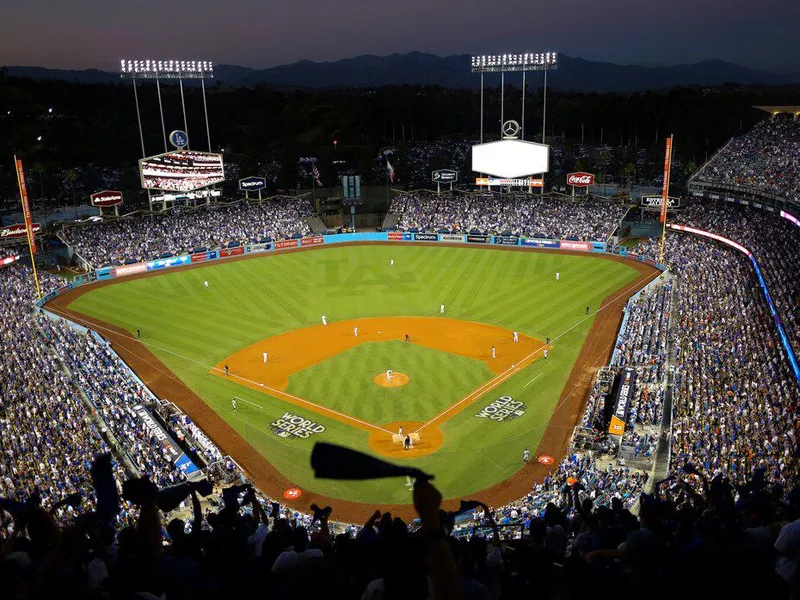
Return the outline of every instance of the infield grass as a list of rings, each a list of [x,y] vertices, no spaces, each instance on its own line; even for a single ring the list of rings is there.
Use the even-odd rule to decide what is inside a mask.
[[[131,331],[142,330],[142,340],[173,372],[297,486],[334,497],[373,503],[408,503],[411,497],[404,481],[342,482],[314,479],[307,459],[315,441],[331,441],[369,452],[367,433],[208,373],[210,368],[237,350],[276,334],[317,323],[324,313],[330,321],[362,317],[399,316],[437,316],[440,303],[446,304],[446,316],[500,326],[541,339],[553,339],[549,360],[538,360],[441,426],[446,442],[436,453],[412,460],[416,467],[435,473],[437,486],[446,497],[464,497],[502,481],[520,469],[523,448],[535,451],[594,318],[584,314],[587,305],[593,314],[604,298],[636,279],[637,273],[630,265],[597,257],[473,248],[404,246],[400,244],[325,248],[237,261],[217,262],[201,268],[169,271],[152,277],[126,281],[92,290],[76,299],[68,308]],[[371,379],[387,367],[384,352],[392,352],[392,368],[409,374],[418,388],[404,418],[424,420],[492,376],[483,363],[451,355],[436,360],[437,351],[417,347],[404,358],[389,343],[366,344],[291,377],[289,392],[379,424],[398,417],[394,409],[384,419],[380,409],[396,390],[379,390]],[[286,439],[275,436],[269,426],[287,410],[326,426],[325,432],[306,439]],[[524,416],[509,422],[494,422],[474,415],[502,394],[526,403]],[[243,399],[236,414],[230,411],[230,398],[235,395]]]

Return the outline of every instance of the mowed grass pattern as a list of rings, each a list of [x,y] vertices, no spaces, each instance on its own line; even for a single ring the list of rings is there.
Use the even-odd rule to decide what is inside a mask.
[[[365,343],[315,365],[290,377],[287,392],[377,425],[382,425],[399,420],[426,421],[492,378],[493,374],[483,361],[467,358],[401,341]],[[387,368],[409,375],[411,379],[406,385],[395,388],[380,387],[373,382],[369,374],[377,375],[385,372]]]
[[[336,482],[314,479],[308,463],[308,453],[316,440],[328,440],[368,451],[367,434],[210,374],[208,369],[239,349],[275,334],[319,323],[323,313],[332,322],[340,319],[404,315],[437,316],[440,303],[446,305],[446,317],[482,322],[514,330],[541,339],[552,338],[554,347],[547,362],[540,359],[475,404],[476,409],[505,393],[525,402],[529,409],[523,417],[511,423],[495,423],[473,417],[476,410],[466,410],[444,425],[445,444],[437,453],[413,460],[417,467],[435,472],[437,484],[446,497],[464,496],[505,479],[521,467],[520,455],[525,447],[535,450],[594,318],[584,314],[587,305],[594,314],[603,299],[615,292],[627,297],[633,292],[619,289],[636,279],[636,271],[626,264],[590,255],[578,256],[554,253],[492,250],[471,247],[407,246],[399,244],[324,248],[303,252],[270,255],[241,261],[223,261],[194,269],[179,269],[143,279],[125,281],[93,290],[74,301],[70,308],[131,331],[142,329],[142,341],[187,385],[246,438],[280,470],[300,486],[337,497],[366,502],[409,502],[408,490],[395,482]],[[348,414],[374,409],[370,421],[389,422],[379,414],[380,403],[364,404],[360,390],[371,389],[376,363],[353,361],[342,373],[318,378],[316,392]],[[327,425],[326,433],[304,440],[281,440],[270,434],[269,424],[286,409]],[[469,375],[434,366],[424,359],[409,375],[455,387],[470,388]],[[241,416],[232,414],[229,401],[234,394],[253,403]],[[432,396],[427,408],[419,407],[419,413],[435,413],[441,398]]]

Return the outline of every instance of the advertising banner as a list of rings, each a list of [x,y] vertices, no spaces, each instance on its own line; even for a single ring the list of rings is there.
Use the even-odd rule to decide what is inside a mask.
[[[175,464],[180,466],[184,473],[188,475],[198,470],[198,469],[185,455],[170,436],[166,433],[148,411],[141,405],[135,405],[132,410],[149,432],[161,442],[170,460]]]
[[[109,267],[105,267],[103,268],[97,269],[95,273],[98,280],[108,279],[108,278],[112,277],[112,272],[113,268]]]
[[[614,403],[614,407],[610,422],[608,433],[614,435],[622,436],[624,434],[629,404],[634,392],[636,379],[636,371],[631,368],[624,368],[622,373],[619,387],[617,391]]]
[[[105,190],[90,195],[90,201],[92,206],[99,207],[113,207],[122,204],[123,200],[123,196],[122,191]]]
[[[26,235],[26,227],[24,223],[22,224],[17,224],[6,226],[0,226],[0,239],[11,239],[25,237]],[[32,223],[32,231],[34,235],[41,232],[41,223]]]
[[[464,235],[450,234],[440,234],[439,237],[440,241],[447,242],[453,242],[464,243]]]
[[[605,252],[606,250],[606,243],[604,242],[591,242],[592,250],[595,252]]]
[[[276,250],[294,247],[298,246],[298,239],[292,239],[290,240],[282,240],[274,243],[274,247]]]
[[[404,232],[402,235],[403,242],[404,241],[409,241],[413,240],[413,235],[412,233]]]
[[[438,234],[432,233],[415,233],[414,236],[414,241],[438,241]]]
[[[654,208],[661,209],[663,201],[662,196],[642,196],[640,199],[640,206],[644,208]],[[670,197],[669,196],[667,205],[669,209],[680,207],[680,198]]]
[[[403,232],[393,231],[388,233],[388,239],[391,241],[399,241],[403,240]]]
[[[565,250],[586,251],[592,251],[592,244],[588,242],[581,241],[565,240],[560,240],[560,248]]]
[[[497,245],[512,245],[514,246],[519,245],[519,238],[515,236],[494,236],[493,243]]]
[[[521,245],[525,246],[545,248],[560,248],[559,240],[542,238],[522,238],[521,241]]]
[[[543,187],[544,183],[544,179],[524,178],[476,178],[476,186],[501,186],[524,187]]]
[[[432,181],[435,183],[453,183],[458,181],[458,175],[457,171],[449,169],[440,169],[432,172]]]
[[[171,257],[163,259],[159,259],[152,261],[148,261],[146,264],[146,270],[154,270],[171,267],[178,265],[187,264],[191,262],[191,258],[188,254],[183,256]]]
[[[13,256],[9,256],[2,259],[0,259],[0,266],[6,266],[11,264],[15,262],[19,259],[19,255],[15,255]]]
[[[469,243],[489,243],[490,239],[490,236],[484,235],[467,235],[465,240]]]
[[[243,191],[256,191],[265,189],[267,185],[266,179],[262,177],[253,176],[239,179],[239,189]]]
[[[125,265],[114,267],[111,270],[110,275],[113,277],[120,277],[143,272],[147,270],[147,263],[137,263],[135,264]]]
[[[272,243],[260,243],[258,244],[253,244],[246,247],[246,251],[250,253],[266,252],[272,249]]]
[[[587,187],[595,184],[595,177],[596,175],[584,172],[576,172],[567,174],[567,184],[576,187]]]
[[[221,249],[218,252],[220,258],[233,256],[244,255],[244,246],[237,246],[237,247]]]
[[[203,262],[217,258],[217,251],[207,251],[205,252],[201,252],[195,253],[190,256],[192,263]]]
[[[314,236],[316,237],[301,238],[300,243],[301,246],[310,246],[323,244],[325,241],[322,236]]]

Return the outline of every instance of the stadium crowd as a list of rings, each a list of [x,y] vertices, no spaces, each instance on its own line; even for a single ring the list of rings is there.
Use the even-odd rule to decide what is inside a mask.
[[[694,175],[692,181],[731,185],[779,196],[800,203],[800,121],[793,119],[791,115],[777,115],[774,117],[760,122],[744,135],[733,139]]]
[[[429,598],[606,597],[646,586],[650,597],[673,598],[675,572],[689,578],[681,596],[797,597],[800,517],[798,450],[797,387],[749,262],[743,255],[711,241],[684,234],[669,235],[666,257],[674,278],[661,281],[630,302],[615,354],[615,365],[636,367],[640,379],[629,418],[642,426],[661,421],[668,341],[667,321],[673,299],[674,416],[669,479],[654,483],[643,473],[585,453],[570,453],[524,497],[503,507],[480,507],[469,524],[453,525],[450,516],[438,513],[439,495],[429,483],[417,482],[414,499],[421,521],[412,525],[377,512],[357,532],[331,536],[325,511],[308,516],[277,509],[245,487],[233,488],[216,501],[219,509],[203,515],[197,498],[211,493],[200,484],[185,484],[183,474],[164,456],[164,448],[131,412],[146,394],[103,341],[31,312],[33,298],[25,267],[13,266],[0,270],[0,335],[2,339],[0,417],[0,510],[0,579],[12,598],[110,597],[115,598],[310,597],[333,593],[345,598]],[[283,226],[302,223],[299,201],[288,201],[274,218],[263,216],[262,205],[249,205],[106,223],[67,230],[66,235],[90,262],[143,258],[214,244],[260,238]],[[478,198],[438,200],[409,195],[396,200],[408,226],[590,238],[610,234],[625,207],[542,200],[525,196],[518,201]],[[705,224],[747,245],[757,243],[744,228],[760,223],[699,209],[682,213],[690,224]],[[89,467],[93,456],[113,451],[112,469],[123,500],[112,512]],[[160,526],[158,508],[180,491],[193,508],[193,518]],[[781,286],[780,270],[793,260],[753,247],[771,285]],[[173,434],[205,438],[184,415],[168,416]],[[647,455],[656,441],[649,430],[635,428],[626,440]],[[791,313],[797,290],[790,281],[779,297]],[[144,474],[165,491],[158,495],[147,483],[125,480]],[[45,290],[58,288],[60,279],[43,274]],[[204,448],[208,459],[219,458],[219,450]],[[654,243],[638,249],[654,256]],[[92,519],[76,518],[94,510]]]
[[[99,223],[93,223],[62,229],[62,236],[67,243],[74,246],[77,253],[94,267],[98,267],[156,258],[165,254],[176,254],[202,248],[213,248],[227,245],[233,242],[266,241],[307,234],[310,230],[305,219],[313,213],[310,202],[303,198],[281,198],[257,204],[244,202],[235,205],[203,207],[193,210],[185,209],[173,210],[171,214],[127,218]]]
[[[523,235],[533,237],[568,238],[586,240],[606,240],[618,225],[627,208],[622,202],[535,195],[517,193],[505,195],[496,194],[464,197],[442,197],[426,194],[404,194],[393,199],[390,212],[402,215],[397,225],[404,230],[479,232],[487,234]]]

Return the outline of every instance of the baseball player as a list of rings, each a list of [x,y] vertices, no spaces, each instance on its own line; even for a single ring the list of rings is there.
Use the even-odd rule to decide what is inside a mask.
[[[523,461],[524,463],[528,463],[530,459],[530,452],[528,448],[525,448],[523,452]]]
[[[410,436],[406,435],[404,439],[404,450],[409,450],[412,446],[412,442]]]
[[[390,261],[390,267],[393,267],[394,263],[394,261],[392,258]]]
[[[225,364],[224,367],[225,376],[227,377],[229,374],[229,368],[227,364]]]
[[[556,272],[555,277],[556,281],[559,281],[560,279],[560,272]]]
[[[411,341],[409,334],[405,334],[405,342],[408,343]]]
[[[355,337],[357,338],[358,336],[358,331],[359,331],[357,326],[354,326],[353,330],[354,336]]]
[[[392,374],[393,374],[391,369],[387,369],[386,374],[386,376],[387,382],[391,382],[392,378]]]
[[[232,410],[233,412],[237,412],[237,403],[235,398],[232,398],[231,402]]]
[[[265,350],[263,353],[263,363],[266,364],[267,364],[268,360],[268,354]]]
[[[545,349],[543,351],[543,356],[545,360],[547,359],[548,355],[548,351],[549,350]]]
[[[492,346],[491,351],[491,355],[493,359],[496,358],[496,350],[495,346]]]
[[[514,343],[518,343],[519,341],[518,331],[513,331],[513,341]]]
[[[546,337],[546,345],[550,345],[550,338],[548,337]]]
[[[204,281],[204,285],[205,289],[209,289],[209,285],[208,281]]]
[[[590,310],[590,307],[588,306],[586,306],[585,311],[586,315],[588,315]]]
[[[401,427],[399,427],[398,431],[398,435],[402,437],[404,437],[403,434],[403,428]]]
[[[321,318],[323,326],[327,326],[327,317],[324,315],[323,314]]]
[[[446,305],[442,304],[440,306],[439,314],[444,314],[445,312],[445,306]]]
[[[138,329],[136,329],[136,335],[137,339],[140,339],[140,330]]]

